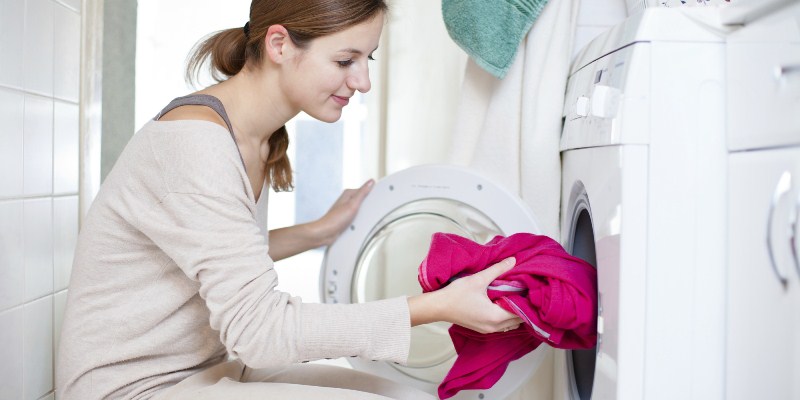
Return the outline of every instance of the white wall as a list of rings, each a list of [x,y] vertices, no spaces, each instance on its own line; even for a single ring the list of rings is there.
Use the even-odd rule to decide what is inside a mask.
[[[54,382],[53,368],[60,325],[78,230],[79,132],[79,85],[81,29],[81,0],[0,0],[0,361],[0,399],[52,399]]]
[[[467,58],[466,54],[449,37],[444,24],[439,1],[421,0],[395,0],[390,2],[391,11],[389,23],[385,28],[380,61],[387,63],[382,77],[385,102],[381,117],[385,119],[385,128],[382,133],[385,137],[385,172],[389,174],[412,166],[429,163],[443,163],[447,161],[456,112]]]
[[[644,8],[644,4],[642,0],[609,1],[605,0],[581,0],[576,25],[572,54],[575,55],[592,40],[609,29],[622,21],[629,15],[639,11]]]
[[[135,126],[137,131],[148,119],[153,117],[174,98],[196,91],[184,83],[185,59],[196,42],[208,34],[219,30],[243,26],[248,21],[250,0],[231,0],[223,2],[212,0],[138,0],[138,11],[136,47],[136,109]]]

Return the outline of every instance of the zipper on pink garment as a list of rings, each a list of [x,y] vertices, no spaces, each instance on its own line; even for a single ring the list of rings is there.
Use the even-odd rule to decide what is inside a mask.
[[[526,323],[534,329],[540,335],[549,341],[551,335],[540,327],[534,324],[526,314],[512,301],[506,297],[502,297],[498,300],[504,301],[504,303],[515,310],[515,314],[524,319]]]

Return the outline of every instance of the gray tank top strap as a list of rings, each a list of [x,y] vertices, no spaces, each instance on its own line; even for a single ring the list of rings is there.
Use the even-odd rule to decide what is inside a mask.
[[[226,124],[232,139],[236,142],[231,123],[222,103],[219,99],[213,96],[205,94],[192,94],[185,96],[176,98],[169,103],[163,110],[156,115],[153,119],[157,121],[164,115],[175,108],[186,105],[194,105],[207,106],[213,110],[223,119]],[[242,161],[242,165],[246,167],[241,152],[239,152],[240,158]]]
[[[233,135],[233,129],[231,123],[222,103],[219,99],[213,96],[205,94],[193,94],[176,98],[169,103],[153,120],[159,120],[164,115],[175,108],[186,105],[195,105],[206,106],[214,110],[225,122],[231,135]]]

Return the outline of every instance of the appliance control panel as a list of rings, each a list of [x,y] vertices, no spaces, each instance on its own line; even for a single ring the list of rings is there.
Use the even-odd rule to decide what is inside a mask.
[[[647,138],[648,98],[647,92],[650,78],[649,55],[649,42],[637,42],[599,58],[573,73],[568,82],[563,114],[564,124],[561,141],[561,151],[572,148],[632,143],[646,143]],[[620,129],[624,123],[626,128],[624,132]],[[640,127],[629,131],[629,127]]]

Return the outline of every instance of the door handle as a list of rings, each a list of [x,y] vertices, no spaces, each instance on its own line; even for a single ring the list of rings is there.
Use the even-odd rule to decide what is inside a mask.
[[[786,285],[788,279],[787,274],[781,267],[778,262],[774,249],[773,230],[773,225],[775,217],[775,210],[779,205],[780,201],[790,190],[792,177],[790,171],[784,171],[779,180],[772,198],[769,211],[767,225],[767,244],[768,252],[773,270],[781,283],[781,284]]]
[[[795,204],[794,210],[793,221],[791,224],[791,228],[790,245],[795,267],[800,276],[800,257],[798,253],[800,253],[800,249],[798,249],[798,243],[797,238],[798,234],[798,230],[800,230],[800,191],[798,191],[798,195]]]
[[[796,74],[800,74],[800,64],[793,64],[791,65],[786,65],[776,66],[774,69],[774,76],[777,81],[781,81],[791,76]]]

